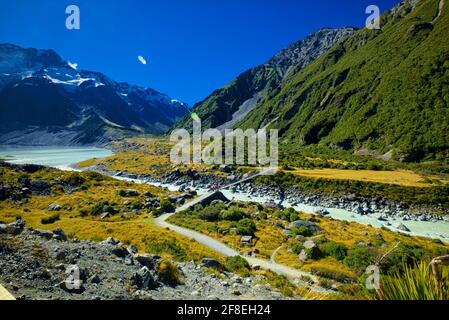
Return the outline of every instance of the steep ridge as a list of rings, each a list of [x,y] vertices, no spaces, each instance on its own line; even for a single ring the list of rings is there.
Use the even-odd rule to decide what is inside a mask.
[[[193,107],[193,111],[198,114],[202,121],[203,128],[214,128],[218,127],[222,129],[229,128],[242,119],[264,99],[268,99],[277,93],[277,89],[282,82],[286,75],[296,70],[300,70],[319,57],[336,43],[347,37],[355,32],[355,28],[332,29],[324,28],[293,44],[280,52],[266,63],[255,67],[244,72],[230,83],[224,87],[215,91],[203,101],[198,103]],[[191,118],[187,116],[176,125],[178,127],[191,128]]]
[[[449,147],[449,45],[447,40],[449,21],[448,8],[438,0],[405,1],[382,16],[381,21],[381,30],[361,30],[338,44],[304,69],[289,74],[276,94],[256,108],[238,125],[244,128],[260,128],[274,120],[268,127],[279,129],[284,144],[294,148],[306,145],[317,144],[325,147],[382,154],[387,153],[402,161],[442,160],[447,159]]]

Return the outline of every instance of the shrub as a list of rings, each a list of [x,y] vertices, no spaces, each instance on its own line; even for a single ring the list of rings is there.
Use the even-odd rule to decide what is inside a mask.
[[[238,222],[236,231],[238,235],[247,236],[254,236],[254,234],[256,231],[256,224],[250,219],[243,219]]]
[[[60,216],[59,213],[56,213],[48,217],[44,218],[41,219],[41,223],[45,225],[50,224],[56,223],[55,222],[60,220]]]
[[[300,235],[305,237],[309,237],[314,235],[313,231],[309,229],[309,228],[305,226],[302,226],[298,228],[292,228],[291,231],[292,231],[294,235]]]
[[[376,258],[378,254],[377,250],[373,248],[358,245],[348,250],[347,255],[344,260],[344,263],[351,268],[358,274],[362,274],[366,269],[370,265],[374,263]]]
[[[295,212],[291,212],[293,213],[290,213],[289,220],[291,222],[297,221],[299,219],[299,215]]]
[[[311,273],[320,277],[333,280],[340,282],[347,283],[351,282],[354,279],[352,279],[345,274],[337,270],[332,269],[323,267],[312,267],[311,269]]]
[[[177,266],[177,265],[169,260],[165,259],[158,263],[157,272],[160,281],[161,281],[166,284],[174,286],[178,285],[183,283],[181,276],[181,275]]]
[[[249,215],[243,211],[236,208],[231,208],[221,213],[220,217],[222,220],[233,221],[239,221],[241,220],[249,217]]]
[[[273,215],[279,219],[282,220],[288,221],[290,220],[290,216],[285,213],[284,211],[277,210],[273,212]]]
[[[82,173],[87,179],[96,181],[97,182],[103,181],[105,177],[105,176],[97,172],[91,171],[86,171]]]
[[[422,248],[416,245],[400,244],[395,251],[390,254],[383,262],[381,267],[384,273],[389,273],[398,272],[400,273],[404,271],[403,266],[414,266],[417,262],[421,260],[430,259],[429,252]]]
[[[332,241],[328,241],[319,245],[319,247],[321,251],[324,255],[333,257],[338,260],[340,261],[344,260],[347,255],[348,250],[347,247],[342,244],[337,243]]]
[[[132,209],[134,209],[139,210],[143,208],[143,204],[139,201],[137,200],[133,200],[130,205]]]
[[[203,209],[199,211],[197,215],[200,219],[212,222],[218,221],[220,217],[220,213],[224,210],[225,206],[223,203],[215,203],[217,204],[210,205]]]
[[[449,300],[449,288],[446,283],[442,283],[438,284],[435,280],[429,262],[422,261],[413,267],[408,265],[403,266],[403,272],[396,272],[389,276],[383,277],[381,283],[381,288],[379,298],[383,300],[437,300]],[[449,279],[449,273],[447,268],[443,270],[443,275],[444,279]]]
[[[262,220],[266,220],[268,216],[266,212],[262,211],[258,213],[259,218]]]
[[[318,247],[315,247],[311,248],[305,248],[304,250],[307,255],[309,259],[316,260],[320,259],[322,257],[322,253]]]
[[[74,186],[78,186],[84,183],[85,181],[85,179],[84,178],[80,176],[80,174],[76,172],[73,172],[68,175],[68,176],[64,178],[64,181],[68,183],[69,185]]]
[[[230,257],[226,258],[225,265],[225,267],[228,271],[233,272],[238,272],[243,270],[247,271],[251,268],[247,260],[240,256],[233,256],[235,257]]]
[[[82,217],[87,217],[89,213],[87,210],[83,209],[79,211],[79,216]]]
[[[90,215],[95,215],[93,216],[101,214],[103,211],[103,209],[104,205],[100,203],[96,204],[90,211]]]
[[[300,254],[304,248],[305,247],[301,244],[296,244],[292,246],[291,249],[295,254]]]
[[[169,199],[163,199],[160,203],[160,210],[164,213],[170,213],[175,211],[175,207]]]
[[[151,241],[146,238],[145,237],[144,241],[146,245],[146,252],[150,252],[158,254],[167,253],[171,255],[174,260],[181,261],[188,261],[190,257],[189,256],[187,251],[180,245],[178,243],[175,239],[167,240],[169,241],[157,242]]]

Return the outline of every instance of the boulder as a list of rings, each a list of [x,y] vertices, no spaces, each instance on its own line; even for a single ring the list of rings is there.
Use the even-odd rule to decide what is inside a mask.
[[[289,238],[293,237],[294,234],[293,233],[291,230],[283,230],[284,237],[285,236]]]
[[[325,216],[330,214],[329,211],[324,208],[320,208],[316,210],[315,213],[321,216]]]
[[[151,273],[151,272],[147,267],[143,267],[137,272],[136,272],[132,279],[134,285],[139,289],[153,289],[157,287],[158,285],[157,281],[156,281]]]
[[[32,233],[48,240],[52,239],[53,235],[53,232],[45,230],[41,230],[37,229],[38,230],[33,230]]]
[[[100,217],[101,219],[105,219],[109,217],[110,215],[110,213],[109,212],[105,212],[101,214]]]
[[[318,232],[322,231],[322,228],[311,222],[302,220],[297,220],[293,222],[288,226],[288,229],[292,229],[296,228],[305,227],[312,231],[313,232]]]
[[[305,250],[302,250],[298,256],[298,259],[302,262],[306,262],[308,259],[309,258],[308,255]]]
[[[49,211],[60,211],[62,208],[62,206],[58,204],[54,203],[52,204],[50,204],[47,209]]]
[[[8,224],[2,228],[4,233],[12,234],[13,235],[17,235],[21,233],[24,229],[25,225],[25,221],[24,221],[21,219],[19,219],[12,223]]]
[[[216,260],[209,258],[205,258],[201,260],[201,266],[208,268],[211,268],[219,270],[223,269],[223,267],[221,263]]]
[[[247,245],[251,245],[252,241],[252,236],[242,236],[240,241],[241,243],[242,244]]]
[[[136,254],[135,256],[134,254],[134,259],[141,265],[146,267],[150,269],[154,269],[158,261],[159,259],[160,261],[161,257],[157,255],[148,254],[144,254],[140,255],[141,254]]]
[[[65,234],[63,230],[58,228],[58,229],[53,230],[53,239],[60,241],[67,241],[68,239],[67,235]]]
[[[230,166],[226,165],[221,165],[220,167],[220,171],[224,173],[230,173],[232,172],[232,168]]]
[[[96,274],[92,276],[89,280],[90,283],[97,284],[101,283],[101,278]]]
[[[208,197],[203,199],[199,199],[198,202],[198,204],[202,205],[203,207],[208,205],[212,203],[213,201],[220,200],[224,202],[224,203],[228,203],[230,202],[228,198],[221,192],[220,191],[216,191],[213,193]]]
[[[310,240],[306,240],[308,241],[304,242],[303,246],[307,249],[312,249],[316,247],[317,247],[314,241]]]
[[[102,242],[101,243],[101,244],[108,245],[117,245],[121,242],[120,241],[114,238],[110,237],[108,238]]]
[[[401,231],[408,232],[410,232],[410,229],[403,224],[401,223],[397,225],[396,228]]]
[[[116,245],[112,250],[112,253],[118,257],[121,258],[125,258],[130,255],[128,251],[124,246],[119,244],[120,245]]]

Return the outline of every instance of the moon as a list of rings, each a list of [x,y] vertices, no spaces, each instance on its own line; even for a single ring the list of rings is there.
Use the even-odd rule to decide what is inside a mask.
[[[140,55],[139,54],[138,59],[143,65],[146,65],[147,64],[147,60],[142,56]]]

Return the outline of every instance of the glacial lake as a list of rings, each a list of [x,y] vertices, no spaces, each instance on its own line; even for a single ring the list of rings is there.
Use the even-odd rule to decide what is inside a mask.
[[[64,170],[69,170],[73,164],[86,160],[96,158],[104,158],[114,154],[110,150],[92,147],[56,147],[32,146],[28,147],[24,146],[0,146],[0,159],[15,164],[34,164],[57,168]]]

